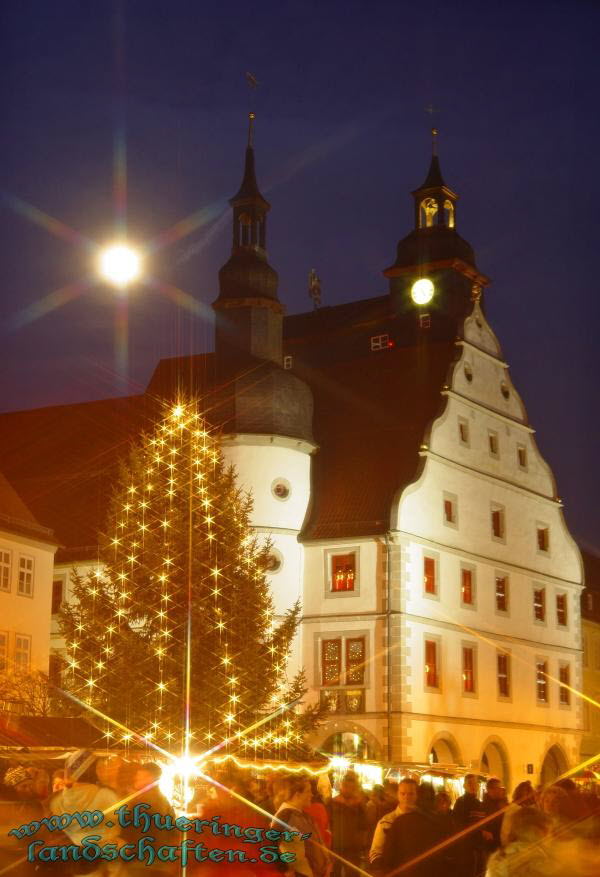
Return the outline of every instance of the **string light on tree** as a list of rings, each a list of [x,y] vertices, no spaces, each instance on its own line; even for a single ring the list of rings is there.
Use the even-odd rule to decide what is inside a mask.
[[[194,741],[219,739],[240,745],[244,729],[269,712],[271,702],[290,703],[300,699],[306,687],[301,674],[288,685],[285,676],[286,663],[299,620],[300,607],[294,605],[283,619],[276,622],[266,577],[270,546],[260,543],[250,527],[251,499],[237,487],[233,470],[225,468],[216,441],[193,402],[178,401],[165,411],[153,430],[134,447],[116,485],[110,516],[100,544],[100,565],[92,575],[72,577],[75,601],[64,608],[62,624],[69,646],[67,684],[73,693],[140,736],[172,750],[174,742],[186,754]],[[312,727],[319,710],[310,708],[302,714],[281,715],[270,723],[273,733],[262,737],[260,746],[274,748],[280,758]]]

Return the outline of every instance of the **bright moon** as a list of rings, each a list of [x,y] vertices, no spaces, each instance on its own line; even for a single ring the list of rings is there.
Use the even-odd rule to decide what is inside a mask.
[[[434,292],[434,286],[431,280],[427,278],[423,278],[416,281],[411,288],[411,295],[414,302],[420,305],[427,304],[432,299]]]
[[[139,255],[135,251],[128,247],[123,245],[116,245],[108,248],[102,253],[100,261],[100,270],[104,278],[114,285],[120,287],[124,287],[138,276],[140,272],[141,264]]]

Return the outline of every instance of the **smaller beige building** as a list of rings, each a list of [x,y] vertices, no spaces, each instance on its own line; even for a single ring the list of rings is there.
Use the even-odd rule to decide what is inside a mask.
[[[35,671],[49,672],[51,602],[54,556],[57,545],[52,531],[40,525],[31,512],[4,476],[0,473],[0,674],[25,674]]]
[[[583,676],[583,694],[591,700],[583,702],[583,736],[581,746],[581,760],[585,761],[595,756],[600,766],[600,708],[590,701],[600,704],[600,556],[582,550],[585,574],[585,589],[582,594],[581,605],[583,654],[582,658]]]

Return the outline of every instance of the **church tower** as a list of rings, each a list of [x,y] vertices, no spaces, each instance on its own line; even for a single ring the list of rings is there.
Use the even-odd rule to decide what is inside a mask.
[[[436,148],[437,129],[433,129],[433,144],[431,162],[426,179],[412,194],[414,201],[414,229],[398,243],[395,263],[383,272],[390,281],[390,292],[397,314],[413,311],[418,315],[425,310],[430,314],[437,314],[437,319],[443,318],[451,332],[468,313],[473,299],[479,299],[489,280],[478,271],[472,246],[457,233],[457,206],[458,196],[444,181]]]
[[[266,225],[270,204],[260,193],[256,178],[253,139],[254,114],[250,113],[248,138],[243,179],[237,194],[229,200],[232,207],[233,235],[231,256],[219,272],[219,295],[213,306],[216,313],[216,354],[219,377],[226,378],[248,367],[254,359],[271,361],[281,365],[283,308],[277,296],[278,275],[268,262],[266,247]]]
[[[253,500],[252,525],[258,536],[270,541],[269,581],[277,614],[283,615],[302,595],[303,549],[298,539],[309,505],[311,457],[316,448],[312,435],[313,397],[307,384],[282,364],[283,307],[277,295],[278,276],[267,260],[266,219],[270,206],[259,190],[256,178],[253,139],[254,114],[251,113],[243,179],[238,192],[232,199],[233,240],[231,256],[219,272],[219,295],[213,306],[216,313],[215,351],[223,417],[221,446],[225,460],[236,468],[239,486],[250,492]],[[298,666],[301,640],[298,636],[291,666]]]

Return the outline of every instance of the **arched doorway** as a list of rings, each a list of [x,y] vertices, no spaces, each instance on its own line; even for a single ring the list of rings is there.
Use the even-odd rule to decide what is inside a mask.
[[[330,755],[342,756],[353,761],[361,761],[376,760],[378,754],[366,735],[355,731],[338,731],[327,738],[321,746],[322,751]]]
[[[480,768],[482,773],[499,778],[504,786],[508,788],[509,784],[509,769],[508,758],[502,744],[499,741],[491,740],[485,744],[480,761]]]
[[[446,765],[453,764],[459,764],[461,760],[459,750],[455,740],[450,735],[442,734],[433,740],[428,753],[428,761],[432,764],[442,764]]]
[[[540,781],[544,786],[552,783],[568,769],[568,763],[565,755],[560,746],[554,744],[548,750],[542,763],[540,777]]]

